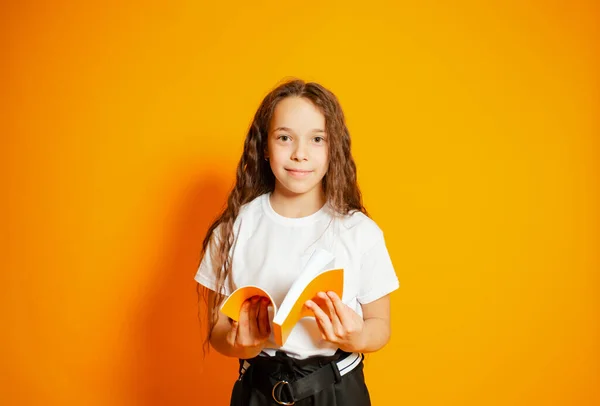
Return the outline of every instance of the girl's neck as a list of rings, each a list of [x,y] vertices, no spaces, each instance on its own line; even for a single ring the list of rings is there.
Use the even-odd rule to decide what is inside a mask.
[[[326,201],[325,195],[322,187],[318,187],[308,192],[301,194],[297,194],[287,191],[283,191],[276,186],[274,191],[270,196],[270,202],[271,206],[276,213],[284,217],[293,218],[299,218],[309,216],[320,210],[324,205]]]

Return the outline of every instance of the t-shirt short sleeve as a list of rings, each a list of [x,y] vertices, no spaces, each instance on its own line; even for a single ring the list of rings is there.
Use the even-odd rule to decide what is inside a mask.
[[[214,268],[212,255],[214,246],[216,242],[217,230],[215,230],[211,236],[211,240],[202,259],[194,279],[200,284],[213,291],[218,292],[217,279]],[[228,296],[231,293],[226,280],[221,293]]]
[[[399,281],[396,274],[388,251],[382,234],[379,234],[374,245],[367,250],[362,256],[360,268],[360,275],[361,285],[357,299],[359,303],[366,304],[374,301],[394,291],[399,288]]]

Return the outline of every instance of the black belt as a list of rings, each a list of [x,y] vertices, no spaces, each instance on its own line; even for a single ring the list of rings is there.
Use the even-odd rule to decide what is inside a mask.
[[[297,379],[291,378],[285,379],[273,377],[268,370],[262,370],[258,364],[263,364],[268,361],[269,357],[265,357],[259,361],[251,360],[240,363],[240,374],[242,375],[249,369],[249,378],[252,386],[258,389],[267,396],[271,396],[278,404],[285,405],[293,405],[295,402],[313,395],[341,381],[342,376],[349,372],[358,366],[364,358],[364,354],[354,353],[345,353],[343,357],[329,362],[323,365],[316,370],[303,377]],[[289,376],[294,377],[292,372]]]

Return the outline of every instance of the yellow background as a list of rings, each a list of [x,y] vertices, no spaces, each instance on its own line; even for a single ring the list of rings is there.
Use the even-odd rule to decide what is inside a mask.
[[[599,7],[596,1],[464,1],[452,2],[177,2],[16,2],[0,6],[1,182],[0,404],[15,405],[226,405],[237,363],[213,353],[203,362],[193,279],[204,233],[226,198],[250,120],[262,97],[285,77],[294,76],[319,81],[337,94],[347,115],[366,206],[384,232],[402,287],[393,294],[393,338],[386,348],[366,359],[366,373],[374,405],[596,405],[600,403],[600,233],[599,202],[600,108]]]

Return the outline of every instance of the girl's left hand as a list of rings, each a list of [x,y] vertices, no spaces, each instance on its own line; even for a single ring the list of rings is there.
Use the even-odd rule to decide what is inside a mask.
[[[321,331],[322,338],[338,345],[338,347],[344,351],[351,352],[360,352],[362,347],[362,336],[364,325],[364,319],[352,309],[343,303],[337,294],[333,292],[318,292],[317,297],[325,302],[329,311],[329,316],[312,300],[307,301],[305,304],[314,314],[318,325]]]

